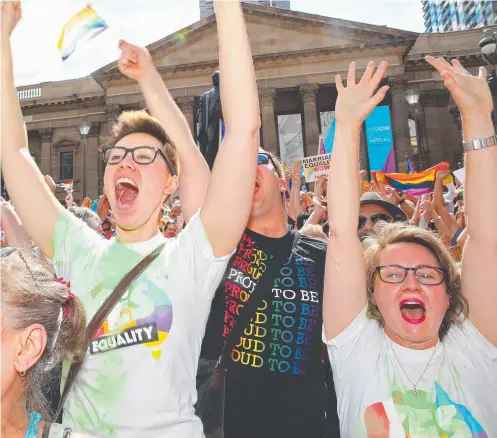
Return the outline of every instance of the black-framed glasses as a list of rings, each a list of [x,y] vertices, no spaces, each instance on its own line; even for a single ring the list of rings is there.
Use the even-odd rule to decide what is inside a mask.
[[[258,165],[265,165],[271,163],[273,166],[276,172],[278,173],[278,168],[276,164],[270,154],[266,153],[260,153],[262,152],[258,153]]]
[[[146,165],[154,162],[158,154],[162,156],[167,166],[170,173],[174,176],[176,173],[167,157],[160,148],[149,146],[140,146],[133,148],[128,148],[115,146],[113,147],[105,148],[103,151],[103,159],[106,165],[115,165],[123,161],[128,153],[131,153],[133,160],[138,164]]]
[[[390,216],[386,214],[382,213],[376,213],[369,216],[365,215],[359,215],[358,228],[359,229],[363,228],[364,227],[366,223],[368,218],[370,218],[373,224],[375,224],[380,221],[388,222],[389,223],[393,222],[393,218]]]
[[[407,276],[409,271],[412,271],[415,277],[420,284],[433,286],[441,284],[445,278],[445,270],[441,268],[427,265],[420,265],[414,268],[409,268],[396,264],[390,265],[378,266],[375,271],[379,273],[381,280],[387,283],[399,284],[404,282]]]

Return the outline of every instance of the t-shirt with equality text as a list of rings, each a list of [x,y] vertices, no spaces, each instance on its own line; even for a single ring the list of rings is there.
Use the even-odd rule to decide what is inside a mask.
[[[322,324],[322,298],[326,241],[300,235],[290,257],[290,248],[295,235],[292,231],[282,238],[269,238],[247,229],[229,263],[225,277],[219,287],[213,302],[202,350],[202,357],[217,359],[239,312],[254,290],[267,269],[269,257],[285,250],[289,256],[272,281],[272,289],[267,290],[253,318],[245,329],[242,337],[231,353],[231,360],[226,377],[226,403],[224,425],[226,438],[264,437],[307,438],[323,438],[325,427],[326,393],[322,352],[321,330]],[[336,416],[336,405],[331,414]]]
[[[337,396],[342,438],[364,438],[372,436],[386,438],[492,438],[497,436],[497,349],[467,320],[459,325],[453,325],[443,340],[437,346],[427,350],[412,350],[391,342],[377,321],[368,319],[365,308],[354,322],[334,339],[327,342]]]
[[[225,270],[229,257],[215,258],[197,212],[177,239],[168,241],[157,259],[136,279],[105,321],[90,344],[85,360],[70,392],[64,411],[64,425],[91,436],[127,438],[149,436],[174,438],[200,438],[204,436],[201,421],[195,416],[193,406],[196,400],[195,379],[199,353],[213,295]],[[125,245],[115,238],[105,240],[69,212],[63,211],[58,219],[53,238],[54,260],[58,275],[70,283],[72,292],[81,299],[86,309],[88,323],[127,272],[165,240],[160,234],[148,241]],[[69,367],[65,364],[62,386]]]

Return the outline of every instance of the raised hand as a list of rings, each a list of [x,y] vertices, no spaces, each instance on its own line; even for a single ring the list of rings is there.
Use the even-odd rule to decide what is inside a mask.
[[[301,173],[302,165],[301,161],[295,162],[291,170],[291,174],[292,184],[297,184],[300,186]]]
[[[2,0],[1,3],[1,38],[9,38],[12,32],[21,18],[22,16],[22,10],[20,1]]]
[[[338,96],[336,104],[336,111],[335,115],[337,123],[349,124],[353,126],[361,125],[370,112],[383,100],[389,87],[385,85],[376,91],[384,75],[387,68],[387,62],[382,62],[374,74],[375,63],[371,61],[368,65],[361,80],[356,84],[355,76],[356,72],[356,63],[352,62],[349,67],[346,87],[343,86],[341,75],[336,75],[335,80],[338,92]]]
[[[121,55],[118,64],[119,70],[126,76],[139,82],[143,81],[147,75],[157,70],[156,69],[152,58],[147,49],[136,46],[123,40],[119,40],[119,47],[121,50]]]
[[[493,103],[490,90],[486,80],[487,74],[485,67],[480,67],[478,76],[471,75],[462,65],[457,59],[453,59],[450,64],[443,58],[435,58],[431,56],[426,56],[426,61],[440,72],[444,84],[451,94],[455,102],[458,106],[463,117],[478,117],[478,115],[490,115],[493,109]]]

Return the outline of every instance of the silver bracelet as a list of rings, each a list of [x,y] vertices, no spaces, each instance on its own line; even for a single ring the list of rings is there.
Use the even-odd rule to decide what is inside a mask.
[[[497,135],[494,135],[489,137],[481,139],[474,140],[469,142],[464,142],[463,145],[464,151],[466,152],[483,149],[488,147],[497,146]]]

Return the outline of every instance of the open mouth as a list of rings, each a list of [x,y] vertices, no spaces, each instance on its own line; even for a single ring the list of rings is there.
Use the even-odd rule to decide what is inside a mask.
[[[138,195],[139,191],[137,184],[129,178],[120,178],[116,181],[115,188],[116,194],[117,208],[121,210],[127,210],[131,208],[135,200]]]
[[[401,301],[400,306],[400,311],[403,319],[410,323],[415,324],[419,324],[423,322],[426,318],[426,312],[424,304],[421,300],[412,298]]]

